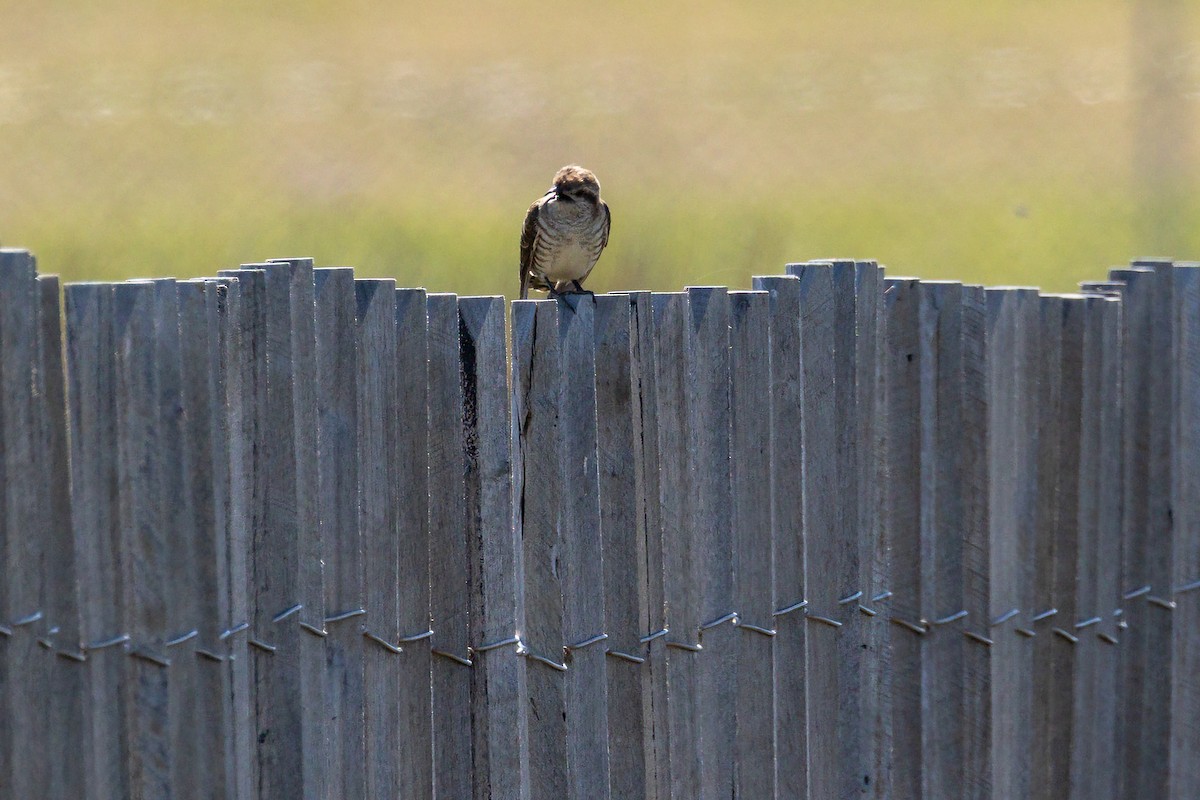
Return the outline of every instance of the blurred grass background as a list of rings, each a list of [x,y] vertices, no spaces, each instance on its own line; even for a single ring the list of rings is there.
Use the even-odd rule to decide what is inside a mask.
[[[1102,277],[1108,266],[1145,253],[1200,258],[1197,137],[1192,133],[1200,91],[1200,14],[1179,0],[960,0],[606,3],[318,2],[0,0],[0,244],[33,248],[42,269],[78,281],[167,274],[190,277],[269,257],[300,255],[439,291],[516,294],[518,230],[525,211],[562,164],[578,162],[595,170],[615,216],[611,244],[588,286],[596,291],[718,283],[746,288],[752,275],[778,272],[786,261],[831,256],[877,258],[893,273],[1070,290],[1078,280]]]

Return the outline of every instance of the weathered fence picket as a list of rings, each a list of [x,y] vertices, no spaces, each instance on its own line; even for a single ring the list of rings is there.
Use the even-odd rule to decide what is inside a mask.
[[[562,588],[557,561],[562,545],[558,537],[563,503],[568,491],[562,470],[561,429],[564,411],[559,304],[521,300],[512,305],[513,354],[514,498],[520,554],[519,622],[518,633],[527,663],[521,720],[527,754],[529,800],[560,800],[568,795],[566,716],[563,644]]]
[[[325,786],[328,798],[364,796],[366,790],[365,771],[356,766],[365,762],[364,710],[365,704],[363,649],[353,624],[343,624],[346,614],[364,607],[359,495],[358,379],[355,279],[349,268],[327,268],[314,270],[316,397],[318,468],[318,508],[324,568],[324,602],[327,616],[322,627],[326,630],[326,664],[323,689],[327,715],[329,776]],[[386,463],[377,452],[367,464]]]
[[[1124,472],[1121,622],[1126,623],[1121,638],[1120,716],[1118,725],[1123,747],[1118,780],[1122,797],[1166,797],[1167,773],[1161,766],[1169,760],[1168,735],[1171,723],[1170,697],[1154,688],[1171,684],[1171,658],[1167,658],[1172,620],[1169,608],[1171,533],[1169,501],[1169,447],[1171,384],[1169,380],[1172,315],[1155,312],[1164,298],[1169,303],[1169,287],[1164,285],[1170,277],[1150,263],[1136,262],[1130,270],[1114,270],[1112,276],[1126,282],[1122,290],[1123,316],[1123,458]]]
[[[601,549],[595,372],[595,298],[584,294],[557,305],[561,363],[558,379],[562,381],[558,431],[562,492],[560,496],[558,546],[556,571],[561,582],[564,661],[570,668],[565,673],[568,781],[570,798],[607,798],[609,794],[608,709],[603,566]]]
[[[644,706],[646,671],[640,632],[646,615],[647,579],[645,531],[641,497],[643,482],[639,480],[641,420],[634,404],[641,403],[635,385],[637,373],[633,358],[635,343],[631,299],[623,295],[609,295],[595,299],[595,355],[596,439],[598,445],[600,532],[602,539],[604,582],[604,619],[601,629],[610,633],[602,648],[609,659],[606,685],[608,709],[609,797],[647,797],[648,780],[654,773],[646,758],[654,752],[648,745],[653,735]]]
[[[17,733],[42,728],[49,710],[50,698],[43,685],[44,671],[28,668],[36,655],[38,635],[44,630],[42,609],[47,598],[41,562],[45,557],[46,539],[28,534],[34,527],[44,497],[34,464],[37,442],[37,413],[34,385],[38,345],[38,309],[35,264],[31,255],[23,251],[0,250],[0,387],[3,393],[0,405],[0,468],[3,479],[0,518],[0,564],[4,564],[6,584],[0,595],[0,620],[6,623],[5,652],[0,655],[0,682],[4,695],[0,702],[0,714],[9,720],[0,736],[0,769],[12,777],[13,790],[32,797],[47,791],[51,765],[35,738]]]
[[[0,795],[87,796],[590,798],[1040,797],[1191,798],[1197,791],[1200,540],[1200,266],[1146,259],[1068,296],[884,276],[874,261],[799,262],[741,292],[714,287],[516,302],[508,345],[504,298],[428,294],[296,258],[247,265],[214,278],[58,286],[25,251],[0,250],[0,716]]]
[[[429,487],[437,487],[429,502],[428,579],[431,589],[432,622],[435,633],[430,642],[438,659],[432,664],[433,684],[433,715],[439,719],[469,719],[471,714],[470,635],[470,566],[465,518],[465,474],[462,436],[463,400],[461,379],[458,304],[456,295],[432,294],[428,296],[429,412]],[[437,726],[434,730],[434,783],[438,796],[473,797],[472,732],[468,726]]]
[[[691,479],[683,523],[694,555],[693,570],[698,586],[699,627],[695,633],[690,629],[678,633],[696,637],[704,652],[697,659],[697,704],[696,723],[699,742],[700,798],[733,797],[733,758],[736,729],[735,713],[738,683],[733,574],[734,545],[730,463],[730,314],[728,292],[722,287],[696,287],[688,289],[687,349],[685,357],[687,381],[686,410],[688,431],[687,468]]]
[[[999,797],[1029,797],[1030,789],[1031,732],[1033,709],[1033,640],[1014,632],[1020,612],[1034,606],[1033,556],[1038,470],[1035,443],[1038,398],[1035,368],[1036,349],[1040,340],[1037,290],[1021,288],[987,289],[989,386],[990,488],[990,584],[987,616],[974,621],[973,629],[991,641],[993,795]]]
[[[1172,659],[1173,663],[1171,705],[1173,712],[1170,736],[1169,797],[1178,800],[1200,794],[1200,729],[1195,722],[1200,716],[1200,539],[1200,509],[1196,501],[1200,494],[1200,264],[1189,263],[1177,266],[1171,273],[1174,282],[1171,309],[1173,328],[1173,355],[1171,363],[1177,371],[1174,378],[1171,421],[1172,461],[1171,507],[1174,511],[1175,537],[1171,578],[1177,621],[1173,629]]]
[[[892,727],[892,760],[891,781],[894,794],[899,797],[923,797],[925,776],[924,742],[921,727],[924,686],[922,679],[926,654],[922,617],[923,599],[921,535],[921,427],[912,421],[919,417],[921,406],[921,377],[925,355],[920,344],[920,297],[918,280],[908,278],[890,278],[885,281],[884,299],[885,341],[882,350],[886,443],[883,459],[887,476],[885,487],[885,539],[891,546],[891,585],[869,599],[890,621],[888,643],[891,651]]]
[[[63,646],[73,652],[81,640],[76,554],[73,538],[67,427],[66,387],[63,358],[61,286],[56,276],[38,276],[38,344],[37,381],[34,394],[38,403],[35,454],[39,468],[38,480],[42,488],[40,516],[45,548],[44,591],[43,649],[49,653]],[[27,767],[36,775],[38,769],[44,770],[44,796],[85,797],[85,675],[70,658],[54,657],[46,664],[44,689],[49,707],[44,730],[53,731],[62,752],[74,754],[71,758],[58,758],[55,749],[44,745],[38,748],[40,758]]]
[[[521,796],[522,765],[528,757],[521,716],[527,697],[523,659],[517,658],[519,545],[514,526],[512,412],[505,328],[505,304],[502,297],[459,298],[459,341],[463,395],[462,439],[465,459],[465,522],[471,572],[468,590],[471,598],[473,762],[476,800]]]
[[[685,394],[690,390],[685,353],[688,346],[688,295],[684,293],[656,294],[653,299],[653,326],[656,392],[657,444],[660,458],[659,499],[662,516],[663,589],[667,620],[662,629],[645,634],[651,645],[662,638],[667,688],[667,740],[670,799],[698,798],[700,790],[699,764],[697,662],[700,647],[698,633],[701,620],[694,550],[686,521],[690,500],[690,474],[686,454],[691,435]],[[671,453],[673,458],[663,459],[662,453]]]
[[[730,446],[733,553],[733,607],[738,614],[730,648],[736,659],[734,670],[737,677],[735,701],[736,728],[732,762],[734,797],[775,797],[775,763],[773,726],[762,724],[774,716],[774,669],[771,640],[777,635],[773,624],[771,495],[770,470],[771,444],[771,406],[761,401],[770,394],[770,360],[769,295],[764,291],[730,293]]]
[[[631,325],[631,408],[633,415],[637,513],[644,556],[644,610],[636,630],[645,660],[642,672],[643,736],[646,774],[644,788],[646,800],[660,800],[670,797],[671,776],[669,754],[667,700],[666,641],[658,632],[666,630],[663,539],[664,516],[660,498],[660,454],[658,436],[657,378],[654,330],[654,298],[650,292],[637,292],[630,295],[633,318]]]
[[[771,623],[768,627],[777,631],[772,643],[774,690],[773,724],[775,744],[774,784],[777,797],[807,797],[807,692],[806,672],[795,667],[805,663],[807,631],[803,610],[806,596],[806,577],[803,514],[803,473],[802,437],[797,435],[802,413],[802,389],[800,299],[800,280],[794,276],[755,277],[754,287],[768,292],[769,317],[771,446],[770,465],[773,584]]]
[[[179,363],[180,455],[179,492],[161,496],[175,498],[178,520],[166,529],[175,531],[167,550],[172,580],[167,603],[169,638],[165,650],[171,660],[170,702],[172,787],[188,787],[205,796],[232,794],[232,765],[226,758],[225,740],[232,730],[231,675],[218,656],[222,621],[228,618],[227,521],[225,514],[228,488],[222,463],[227,446],[223,426],[225,404],[218,375],[222,361],[220,349],[219,293],[226,290],[215,282],[201,279],[177,284]],[[164,417],[174,415],[175,408],[164,408]]]

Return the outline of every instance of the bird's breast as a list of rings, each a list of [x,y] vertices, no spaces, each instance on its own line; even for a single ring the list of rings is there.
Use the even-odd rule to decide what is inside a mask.
[[[534,259],[536,269],[550,281],[569,281],[581,279],[589,272],[599,256],[603,239],[603,232],[595,216],[563,213],[565,209],[554,208],[539,221],[539,244]]]

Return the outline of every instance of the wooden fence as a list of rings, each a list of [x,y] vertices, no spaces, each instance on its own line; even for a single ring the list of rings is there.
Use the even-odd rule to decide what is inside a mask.
[[[503,298],[429,294],[297,259],[244,266],[213,279],[60,285],[21,250],[0,251],[0,796],[7,798],[656,798],[1200,798],[1200,266],[1140,261],[1073,296],[886,277],[874,262],[808,262],[741,292],[715,288],[515,302],[507,325]]]

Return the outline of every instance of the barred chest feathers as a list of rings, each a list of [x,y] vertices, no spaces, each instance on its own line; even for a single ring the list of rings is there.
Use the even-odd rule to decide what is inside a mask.
[[[603,244],[605,219],[602,209],[596,204],[577,202],[564,202],[551,198],[542,206],[538,221],[540,237],[533,259],[536,271],[552,282],[579,280],[587,275],[599,257]]]

